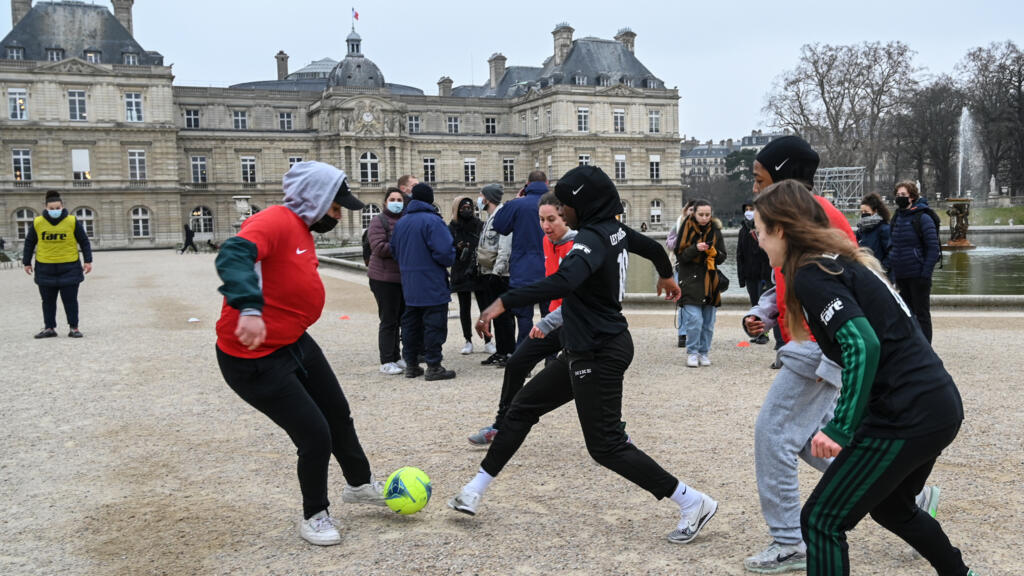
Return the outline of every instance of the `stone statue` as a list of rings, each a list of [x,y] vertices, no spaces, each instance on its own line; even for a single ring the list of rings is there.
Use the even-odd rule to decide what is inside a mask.
[[[961,240],[965,242],[969,225],[969,204],[965,202],[952,203],[946,211],[949,217],[950,235],[950,242]]]

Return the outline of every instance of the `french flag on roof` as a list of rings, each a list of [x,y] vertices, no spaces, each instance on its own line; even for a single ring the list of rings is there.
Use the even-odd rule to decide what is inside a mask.
[[[352,9],[352,16],[354,20],[359,20],[359,14],[353,7]]]

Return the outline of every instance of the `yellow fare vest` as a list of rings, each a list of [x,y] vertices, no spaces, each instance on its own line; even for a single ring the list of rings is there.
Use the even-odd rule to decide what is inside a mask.
[[[79,258],[77,241],[74,235],[76,224],[75,216],[69,215],[56,225],[52,224],[41,215],[34,219],[33,226],[36,233],[38,242],[35,252],[35,260],[40,263],[62,263],[77,262]]]

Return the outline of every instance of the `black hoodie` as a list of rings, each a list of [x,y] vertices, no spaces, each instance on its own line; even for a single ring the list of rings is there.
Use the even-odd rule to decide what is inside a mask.
[[[531,305],[536,302],[564,298],[562,306],[564,323],[561,335],[563,347],[572,352],[582,352],[596,349],[629,327],[621,312],[621,300],[625,293],[629,251],[654,261],[660,277],[672,277],[671,265],[667,255],[658,243],[618,222],[615,217],[622,212],[620,199],[614,184],[600,168],[582,165],[564,174],[555,187],[555,194],[562,203],[575,209],[578,217],[578,231],[573,247],[565,257],[556,273],[536,283],[507,292],[500,297],[506,308]]]

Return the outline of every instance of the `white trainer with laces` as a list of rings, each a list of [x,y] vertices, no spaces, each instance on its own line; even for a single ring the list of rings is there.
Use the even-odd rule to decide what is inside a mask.
[[[706,494],[702,494],[702,500],[700,505],[691,513],[687,514],[681,512],[681,519],[676,529],[667,536],[668,540],[672,543],[683,544],[691,542],[698,534],[701,530],[713,517],[717,511],[718,503]]]
[[[405,371],[398,364],[394,362],[386,363],[380,366],[380,372],[389,375],[394,375],[401,374]]]
[[[688,356],[686,365],[689,367],[699,367],[699,359],[697,354],[689,354]]]
[[[460,352],[463,355],[467,355],[473,353],[473,346],[472,342],[466,342]]]
[[[493,341],[485,343],[485,349],[486,353],[490,355],[496,353],[496,347]]]
[[[407,367],[406,362],[402,359],[400,359],[395,362],[395,364],[404,371]]]
[[[711,362],[709,356],[706,354],[700,354],[699,357],[699,362],[700,366],[711,366]]]
[[[356,487],[349,485],[345,486],[342,493],[342,502],[349,503],[366,504],[380,506],[386,506],[386,500],[384,494],[384,487],[382,482],[373,480],[371,476],[371,482]]]
[[[308,519],[302,519],[299,526],[300,536],[305,540],[311,544],[322,546],[338,545],[341,541],[341,537],[334,519],[329,516],[325,509]]]
[[[795,545],[788,545],[773,541],[765,550],[744,560],[744,566],[749,571],[764,574],[775,574],[790,571],[806,571],[806,546],[802,541]]]
[[[476,510],[482,498],[481,494],[469,490],[463,486],[462,492],[449,500],[448,505],[452,509],[472,516],[476,514]]]

